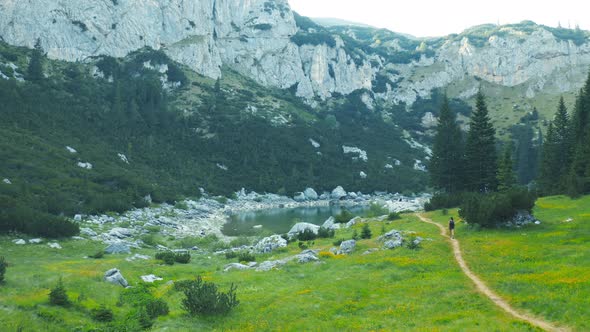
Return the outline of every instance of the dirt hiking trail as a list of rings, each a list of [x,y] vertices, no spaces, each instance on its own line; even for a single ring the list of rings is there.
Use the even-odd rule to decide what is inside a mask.
[[[483,282],[481,278],[472,272],[463,258],[458,239],[451,239],[448,235],[447,229],[443,226],[429,219],[421,214],[416,214],[421,221],[437,226],[440,230],[441,235],[447,239],[451,243],[454,256],[463,272],[474,282],[478,291],[490,299],[494,304],[502,309],[512,316],[547,331],[570,331],[569,329],[562,327],[558,327],[546,321],[518,311],[514,309],[511,305],[493,291]]]

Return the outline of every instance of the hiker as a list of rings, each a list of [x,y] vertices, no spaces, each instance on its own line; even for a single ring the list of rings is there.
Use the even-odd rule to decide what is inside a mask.
[[[454,235],[455,223],[453,217],[451,217],[449,221],[449,228],[450,234],[452,239],[454,239]]]

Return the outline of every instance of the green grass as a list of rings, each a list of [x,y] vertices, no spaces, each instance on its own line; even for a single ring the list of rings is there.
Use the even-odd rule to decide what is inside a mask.
[[[85,255],[92,254],[104,246],[83,241],[62,241],[63,250],[51,250],[42,245],[16,246],[7,238],[0,239],[0,249],[10,264],[7,271],[5,284],[0,287],[0,330],[14,331],[20,326],[26,331],[68,331],[78,328],[82,330],[105,326],[91,320],[89,311],[103,304],[114,310],[116,321],[122,321],[131,310],[127,305],[115,306],[122,289],[102,282],[103,272],[117,266],[132,285],[138,284],[142,275],[153,273],[165,279],[155,287],[155,294],[170,304],[170,314],[157,320],[153,330],[185,331],[192,330],[229,331],[306,330],[329,331],[365,331],[416,330],[518,331],[535,329],[508,316],[489,301],[478,294],[469,280],[461,273],[450,252],[448,244],[438,235],[438,229],[420,222],[413,216],[406,215],[400,220],[385,224],[385,230],[395,229],[413,231],[422,237],[431,239],[424,242],[420,250],[400,248],[363,255],[364,250],[380,246],[376,239],[382,228],[382,222],[371,222],[373,239],[358,241],[356,252],[349,256],[334,256],[322,254],[321,263],[301,265],[294,262],[271,272],[239,271],[222,272],[223,266],[231,261],[220,255],[195,255],[189,264],[163,265],[155,260],[127,262],[124,255],[107,255],[102,259],[85,259]],[[192,278],[201,274],[206,281],[213,281],[225,292],[232,282],[238,285],[237,295],[241,303],[227,317],[193,318],[187,316],[180,306],[182,297],[166,281]],[[74,304],[69,308],[51,307],[47,295],[60,276]],[[285,249],[271,255],[257,256],[258,262],[294,255],[300,251],[295,242]],[[334,239],[315,240],[312,248],[328,251]],[[335,238],[351,238],[353,229],[338,231]],[[137,253],[153,255],[154,250],[146,249]],[[356,225],[358,233],[363,225]]]
[[[590,196],[574,200],[560,196],[539,199],[533,213],[541,221],[542,225],[531,225],[518,229],[473,231],[463,224],[457,227],[457,237],[461,243],[465,258],[473,271],[481,276],[490,286],[513,305],[558,324],[565,325],[580,331],[589,330],[590,304],[590,215],[588,208],[590,204]],[[434,220],[446,223],[448,216],[443,216],[439,213],[429,214]],[[572,222],[564,222],[569,218],[573,218]],[[456,210],[449,213],[456,215]]]

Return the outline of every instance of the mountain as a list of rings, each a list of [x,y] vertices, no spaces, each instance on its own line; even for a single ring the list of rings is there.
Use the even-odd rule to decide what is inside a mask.
[[[383,29],[353,26],[322,26],[290,10],[287,0],[152,0],[140,6],[129,0],[74,1],[42,0],[0,2],[0,91],[2,175],[7,180],[0,184],[0,194],[49,213],[70,215],[79,212],[117,211],[144,204],[144,196],[159,201],[173,201],[180,195],[195,194],[200,186],[211,193],[228,195],[242,187],[253,190],[293,194],[309,186],[328,191],[340,184],[353,191],[420,191],[425,189],[429,137],[444,91],[452,98],[451,104],[465,124],[470,112],[471,99],[480,87],[485,90],[492,115],[504,138],[521,119],[533,119],[535,131],[549,117],[560,94],[570,103],[583,81],[590,63],[590,45],[586,31],[546,27],[529,22],[506,26],[482,25],[445,38],[417,39]],[[33,76],[27,68],[42,49],[45,78]],[[38,42],[41,49],[30,50]]]
[[[325,27],[340,26],[351,26],[367,28],[375,28],[372,26],[367,24],[356,22],[341,19],[337,18],[327,17],[313,17],[315,18],[311,18],[311,20],[320,25]]]

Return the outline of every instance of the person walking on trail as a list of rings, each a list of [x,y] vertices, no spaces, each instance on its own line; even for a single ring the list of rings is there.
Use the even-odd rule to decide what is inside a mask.
[[[449,221],[449,228],[451,239],[454,239],[454,236],[455,222],[453,217],[451,217]]]

